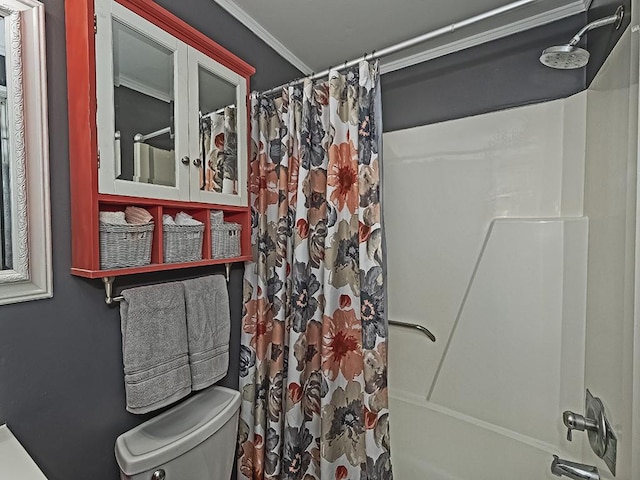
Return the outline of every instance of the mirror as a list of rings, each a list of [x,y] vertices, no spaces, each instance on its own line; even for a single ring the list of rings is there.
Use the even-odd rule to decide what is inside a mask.
[[[173,80],[174,67],[173,52],[113,18],[113,56],[116,172],[117,179],[176,187],[175,156],[174,113],[175,102]]]
[[[9,144],[9,130],[8,121],[6,63],[5,19],[3,15],[0,18],[0,270],[11,270],[13,266],[13,246],[11,204],[11,170]]]
[[[215,59],[226,54],[199,37],[186,34],[184,38],[178,38],[173,24],[154,23],[114,0],[95,0],[97,24],[96,43],[96,58],[113,60],[96,62],[96,77],[98,152],[98,189],[100,193],[170,200],[235,205],[247,205],[247,116],[246,101],[247,78]],[[234,68],[243,63],[239,59],[233,59]]]
[[[198,69],[199,95],[200,131],[200,158],[205,159],[201,168],[202,174],[201,190],[238,195],[238,156],[236,106],[236,86],[222,79],[200,65]]]
[[[0,8],[0,263],[0,305],[52,296],[51,250],[50,241],[50,214],[48,180],[48,149],[46,79],[46,61],[44,49],[44,6],[36,0],[5,0]]]
[[[175,157],[175,95],[173,82],[174,64],[173,52],[114,18],[112,22],[114,105],[116,174],[118,179],[158,185],[176,186]],[[233,194],[238,194],[237,125],[235,112],[236,86],[199,65],[198,70],[198,113],[200,117],[200,141],[201,175],[200,190]]]

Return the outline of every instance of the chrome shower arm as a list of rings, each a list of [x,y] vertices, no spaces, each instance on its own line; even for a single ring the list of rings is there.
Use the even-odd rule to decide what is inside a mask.
[[[581,29],[571,40],[568,45],[571,46],[575,46],[581,39],[584,34],[589,31],[593,29],[616,23],[616,29],[618,29],[622,22],[624,14],[624,9],[620,5],[616,11],[613,15],[596,20],[588,24]]]

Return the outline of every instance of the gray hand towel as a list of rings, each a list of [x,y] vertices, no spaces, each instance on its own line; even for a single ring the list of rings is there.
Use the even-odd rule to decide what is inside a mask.
[[[146,413],[170,404],[188,395],[191,391],[191,377],[189,364],[184,289],[180,282],[132,288],[122,292],[123,299],[120,304],[122,339],[126,400],[126,407],[129,412],[139,414]]]
[[[227,374],[229,358],[230,318],[228,293],[224,276],[220,275],[215,275],[183,281],[184,286],[187,317],[187,323],[192,389],[197,390],[205,388],[222,379]]]

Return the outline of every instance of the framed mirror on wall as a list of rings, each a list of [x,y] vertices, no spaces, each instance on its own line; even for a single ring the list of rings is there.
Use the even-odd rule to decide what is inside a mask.
[[[0,10],[0,305],[51,297],[52,287],[47,112],[45,39],[44,30],[44,5],[36,0],[3,0]]]

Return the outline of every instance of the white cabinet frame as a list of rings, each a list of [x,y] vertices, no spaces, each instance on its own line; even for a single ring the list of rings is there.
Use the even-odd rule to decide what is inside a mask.
[[[98,137],[98,149],[100,157],[99,174],[99,191],[103,193],[175,200],[189,200],[189,172],[177,160],[188,154],[188,139],[187,123],[188,107],[187,102],[180,99],[187,99],[187,45],[121,5],[110,1],[97,1],[96,6],[97,23],[96,44],[96,76],[98,106],[97,113]],[[173,52],[173,75],[174,95],[176,186],[157,185],[117,179],[118,158],[115,146],[115,131],[113,43],[112,18],[150,39],[159,45]]]
[[[200,156],[199,134],[200,126],[200,120],[198,115],[199,105],[199,77],[198,72],[200,67],[209,71],[224,80],[236,86],[236,96],[235,103],[236,107],[237,149],[238,194],[231,194],[200,190],[201,177],[202,173],[200,168],[195,168],[191,163],[191,180],[190,185],[191,201],[229,205],[246,206],[248,201],[247,166],[248,162],[247,149],[247,93],[246,82],[243,77],[213,60],[196,49],[190,48],[188,53],[189,83],[189,155],[192,160]]]
[[[248,149],[247,140],[247,87],[245,78],[199,51],[177,39],[165,31],[112,0],[96,0],[97,27],[96,42],[97,122],[98,128],[99,174],[99,193],[236,206],[248,205],[247,180]],[[118,179],[119,159],[115,144],[114,79],[112,18],[127,26],[174,53],[174,93],[175,159],[176,187],[165,186]],[[212,192],[201,190],[201,169],[193,162],[200,157],[199,138],[200,129],[199,106],[199,85],[198,70],[200,66],[236,87],[235,99],[238,142],[238,194]]]

